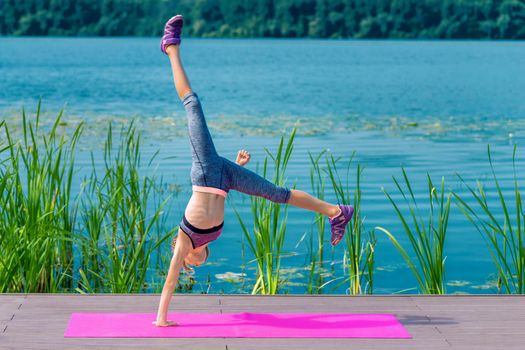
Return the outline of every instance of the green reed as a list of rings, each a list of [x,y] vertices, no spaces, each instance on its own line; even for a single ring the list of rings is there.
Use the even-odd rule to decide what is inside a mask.
[[[357,165],[355,179],[355,187],[352,195],[351,190],[351,186],[350,171],[355,152],[349,158],[346,163],[346,172],[344,182],[341,178],[338,168],[338,163],[342,158],[334,158],[333,154],[326,154],[326,166],[331,184],[332,184],[335,194],[338,203],[347,205],[350,204],[354,207],[354,213],[351,221],[347,227],[348,232],[345,236],[346,248],[344,258],[344,266],[348,273],[348,277],[342,283],[348,283],[348,293],[352,295],[363,294],[371,294],[373,291],[373,270],[374,272],[376,238],[373,230],[366,231],[364,225],[364,219],[361,214],[361,180],[363,169],[360,164]]]
[[[520,187],[518,183],[516,167],[516,158],[517,146],[515,145],[513,151],[512,159],[514,188],[512,197],[508,199],[501,189],[491,156],[490,145],[487,150],[493,182],[497,193],[497,205],[489,205],[487,194],[481,182],[477,181],[477,187],[472,189],[459,174],[460,180],[468,189],[477,206],[470,205],[456,193],[454,193],[458,207],[482,236],[486,242],[489,252],[496,267],[498,275],[498,289],[508,293],[525,294],[525,214],[522,201]],[[501,211],[503,215],[500,219],[495,211]]]
[[[405,170],[402,169],[405,190],[397,179],[393,177],[394,182],[410,214],[404,213],[400,207],[387,191],[383,189],[383,191],[393,206],[409,240],[416,259],[412,258],[395,237],[386,228],[378,227],[376,228],[385,233],[406,262],[416,279],[422,294],[445,294],[445,264],[444,247],[449,217],[452,192],[445,191],[445,181],[442,176],[440,189],[435,187],[429,175],[427,175],[429,212],[427,217],[428,223],[421,215],[410,181]]]
[[[62,111],[58,116],[50,131],[45,134],[40,128],[40,104],[39,102],[34,123],[29,121],[24,110],[22,112],[22,138],[19,142],[13,139],[9,128],[5,123],[1,123],[6,140],[0,151],[3,159],[1,163],[0,178],[0,292],[52,292],[71,289],[72,285],[73,257],[73,233],[75,225],[76,206],[71,197],[71,187],[74,176],[74,155],[76,145],[83,127],[79,125],[68,139],[65,135],[59,136],[59,126],[61,122]]]
[[[255,283],[252,290],[252,294],[277,294],[282,283],[280,269],[286,230],[288,204],[273,203],[266,198],[251,196],[250,201],[253,220],[253,232],[247,228],[240,214],[235,210],[236,215],[240,223],[245,238],[257,264]],[[275,155],[265,148],[267,154],[263,164],[262,176],[266,177],[268,170],[268,156],[273,164],[273,183],[279,186],[285,186],[285,172],[291,156],[296,129],[294,128],[285,145],[283,135],[280,140],[279,146]]]
[[[307,290],[307,294],[321,294],[326,273],[324,268],[325,236],[325,232],[326,220],[323,214],[315,213],[315,217],[314,224],[317,230],[317,248],[314,247],[314,237],[312,232],[313,228],[312,226],[311,228],[308,245],[310,265],[308,277]],[[313,195],[321,200],[325,200],[325,179],[322,173],[322,168],[319,163],[326,150],[322,150],[315,158],[309,151],[309,158],[311,163],[310,174],[310,182]]]
[[[85,182],[81,219],[85,233],[81,238],[82,259],[80,271],[81,282],[78,291],[123,293],[140,292],[147,289],[146,277],[151,265],[151,258],[154,253],[161,254],[159,247],[174,234],[174,230],[164,230],[166,216],[162,212],[169,198],[162,200],[156,178],[148,176],[141,176],[142,166],[140,149],[141,139],[132,122],[129,128],[121,133],[120,142],[115,148],[113,137],[113,131],[110,125],[104,147],[103,170],[97,171],[93,154],[91,175]],[[156,153],[149,162],[153,162]],[[148,207],[153,203],[153,208]]]

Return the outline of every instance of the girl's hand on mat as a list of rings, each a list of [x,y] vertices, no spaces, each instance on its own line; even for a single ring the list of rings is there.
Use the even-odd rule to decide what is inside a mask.
[[[249,152],[245,150],[239,150],[238,153],[236,161],[236,163],[240,165],[240,166],[244,166],[245,164],[249,162],[251,156]]]
[[[158,327],[164,327],[177,326],[177,324],[176,322],[171,320],[166,320],[168,321],[162,322],[153,321],[152,324],[153,324]]]

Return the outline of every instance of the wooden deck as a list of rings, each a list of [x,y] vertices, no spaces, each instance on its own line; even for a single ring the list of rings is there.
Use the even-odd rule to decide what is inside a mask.
[[[358,297],[340,296],[259,296],[221,295],[175,295],[170,308],[190,312],[321,312],[346,313],[395,313],[414,339],[235,339],[229,338],[207,339],[65,339],[63,335],[71,312],[82,311],[123,312],[156,312],[159,295],[94,295],[38,294],[0,294],[0,349],[128,349],[132,348],[147,349],[219,349],[223,350],[276,349],[324,349],[328,350],[345,349],[525,349],[525,296],[362,296]]]

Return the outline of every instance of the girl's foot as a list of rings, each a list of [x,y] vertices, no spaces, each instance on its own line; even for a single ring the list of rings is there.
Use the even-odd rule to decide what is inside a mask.
[[[161,40],[160,44],[160,48],[162,52],[166,54],[166,48],[170,45],[178,45],[182,42],[180,37],[183,24],[183,15],[176,15],[167,21],[165,25],[164,34]]]
[[[340,242],[344,236],[346,227],[348,223],[351,219],[354,212],[354,208],[350,205],[338,205],[341,210],[340,214],[334,217],[329,219],[332,234],[331,239],[331,244],[334,246]]]

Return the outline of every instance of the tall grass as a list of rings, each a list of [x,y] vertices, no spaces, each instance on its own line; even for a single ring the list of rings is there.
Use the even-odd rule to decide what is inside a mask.
[[[76,198],[72,194],[72,187],[81,181],[76,179],[81,177],[80,169],[75,169],[75,153],[82,130],[82,125],[75,128],[71,134],[61,134],[62,112],[58,116],[53,125],[46,131],[40,127],[40,103],[32,122],[22,110],[21,136],[15,140],[9,127],[4,122],[0,122],[0,133],[5,136],[0,143],[0,292],[70,292],[75,290],[83,292],[135,292],[148,290],[150,281],[156,270],[151,263],[152,254],[161,254],[160,245],[167,240],[174,230],[165,230],[166,215],[161,215],[168,198],[162,199],[156,177],[139,175],[143,168],[140,157],[140,138],[133,125],[122,133],[118,145],[113,145],[113,133],[110,126],[104,150],[104,158],[102,170],[97,171],[93,154],[90,174],[84,183],[84,187]]]
[[[86,234],[81,236],[82,261],[80,271],[81,281],[78,291],[124,293],[147,291],[146,279],[151,263],[152,254],[161,254],[158,248],[174,234],[174,230],[164,230],[166,215],[162,214],[169,197],[162,200],[156,178],[140,175],[142,168],[140,149],[140,137],[132,123],[128,129],[121,133],[120,143],[115,148],[113,140],[113,131],[110,125],[104,148],[103,170],[97,171],[93,154],[92,155],[92,173],[85,183],[85,194],[82,200],[82,223]],[[156,153],[149,162],[153,162]],[[148,207],[153,203],[153,208]]]
[[[320,213],[315,213],[315,219],[310,231],[309,239],[307,245],[309,252],[309,263],[307,289],[307,294],[321,294],[325,279],[326,274],[324,265],[325,255],[325,235],[326,219],[324,215]],[[309,157],[311,165],[310,172],[310,182],[313,195],[321,200],[325,200],[325,180],[320,162],[321,159],[327,150],[322,150],[315,158],[309,151]],[[314,241],[313,226],[315,226],[317,233],[317,241]],[[317,242],[317,247],[315,244]]]
[[[2,165],[0,172],[0,292],[53,292],[61,290],[69,290],[72,286],[73,256],[73,234],[76,217],[76,205],[72,202],[71,188],[74,176],[74,159],[75,149],[82,130],[82,125],[76,128],[70,138],[59,136],[58,129],[61,121],[62,113],[60,113],[48,134],[40,130],[40,104],[39,102],[34,124],[27,119],[25,111],[22,111],[22,140],[16,141],[12,138],[9,127],[3,122],[3,132],[6,138],[6,145],[2,145]]]
[[[326,159],[326,166],[336,197],[338,203],[343,204],[351,204],[354,208],[354,213],[352,219],[347,227],[347,233],[345,236],[346,248],[344,258],[344,266],[348,273],[348,277],[344,281],[349,284],[347,290],[350,295],[365,294],[371,294],[373,291],[373,270],[374,272],[376,238],[373,230],[366,231],[364,227],[364,219],[361,214],[361,177],[364,169],[358,164],[356,170],[355,183],[350,178],[350,170],[355,153],[353,153],[346,163],[346,174],[343,182],[338,169],[338,163],[342,158],[336,158],[331,154],[327,154]],[[351,191],[352,183],[355,185],[353,195]]]
[[[411,245],[412,250],[416,257],[414,260],[391,232],[381,226],[376,228],[385,233],[406,262],[416,279],[421,292],[425,294],[445,294],[445,264],[444,247],[449,217],[452,193],[446,191],[444,178],[441,179],[441,187],[436,189],[429,175],[427,175],[429,212],[427,221],[420,215],[418,205],[409,179],[404,168],[402,171],[405,188],[394,176],[394,182],[410,214],[405,213],[387,191],[383,190],[385,194],[393,206]]]
[[[288,204],[273,203],[266,198],[251,196],[250,200],[253,222],[253,230],[248,229],[239,213],[235,208],[235,213],[240,223],[244,236],[253,255],[257,266],[255,282],[251,294],[277,294],[282,283],[280,269],[286,230]],[[283,135],[275,155],[265,148],[267,155],[264,160],[262,174],[265,178],[268,172],[268,156],[273,164],[273,183],[279,186],[285,186],[285,172],[293,150],[293,144],[296,131],[294,128],[285,145]]]
[[[462,183],[466,185],[476,205],[469,205],[467,201],[454,193],[459,208],[485,240],[498,274],[498,289],[508,293],[525,294],[525,215],[516,168],[516,154],[517,148],[515,144],[513,151],[512,159],[513,171],[513,192],[510,198],[506,197],[499,183],[491,156],[490,145],[487,150],[493,183],[497,193],[497,205],[489,203],[487,194],[482,184],[478,180],[476,188],[470,187],[462,177],[458,175]],[[496,211],[500,212],[503,215],[497,215]]]

